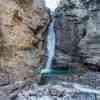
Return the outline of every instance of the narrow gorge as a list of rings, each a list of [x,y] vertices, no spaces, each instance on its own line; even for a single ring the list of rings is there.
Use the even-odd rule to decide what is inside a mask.
[[[0,100],[100,100],[100,42],[100,0],[41,0],[0,0]],[[39,84],[42,82],[44,84]]]

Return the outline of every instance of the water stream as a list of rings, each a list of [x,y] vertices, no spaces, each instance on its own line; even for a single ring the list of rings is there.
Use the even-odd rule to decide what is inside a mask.
[[[52,63],[53,58],[55,54],[55,38],[54,25],[53,21],[52,21],[48,29],[47,43],[47,53],[48,59],[46,63],[45,69],[44,69],[40,72],[43,73],[50,71]]]
[[[53,26],[54,26],[53,22],[51,22],[51,23],[48,30],[48,35],[47,42],[48,40],[47,46],[48,54],[48,58],[46,66],[47,69],[49,69],[52,63],[52,60],[54,56],[55,52],[55,34]]]
[[[47,44],[47,53],[48,59],[46,63],[46,69],[44,70],[46,70],[50,69],[52,62],[52,60],[55,54],[55,37],[54,26],[54,22],[53,20],[49,26],[48,31]],[[45,0],[46,6],[50,9],[51,13],[54,12],[58,5],[60,1],[61,0],[56,0],[52,1],[52,2],[51,4],[51,0]],[[51,16],[52,16],[52,15],[51,14]]]

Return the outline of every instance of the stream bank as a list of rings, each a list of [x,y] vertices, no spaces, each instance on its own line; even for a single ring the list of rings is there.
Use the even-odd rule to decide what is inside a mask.
[[[100,73],[87,72],[87,73],[83,75],[80,79],[75,76],[74,75],[73,80],[71,76],[70,79],[67,79],[63,80],[64,78],[64,76],[60,77],[53,76],[51,79],[49,77],[49,82],[46,84],[41,86],[34,83],[31,88],[25,90],[25,89],[20,91],[19,95],[18,93],[18,98],[15,100],[23,100],[21,99],[26,100],[99,100],[100,98],[100,84],[99,86],[100,80]]]

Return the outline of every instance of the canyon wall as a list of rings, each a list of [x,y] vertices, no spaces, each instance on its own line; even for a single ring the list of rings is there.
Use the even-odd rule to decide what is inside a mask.
[[[99,39],[100,33],[100,12],[100,4],[99,0],[61,0],[61,1],[58,7],[55,12],[55,27],[56,37],[56,52],[54,60],[54,63],[57,65],[62,64],[60,65],[66,66],[69,64],[76,64],[74,63],[81,64],[85,64],[90,65],[90,68],[93,64],[94,68],[99,68],[100,62],[100,41],[100,37]]]
[[[35,71],[43,61],[45,44],[46,37],[48,24],[49,24],[49,17],[48,10],[45,6],[45,4],[43,0],[0,0],[0,86],[10,85],[11,84],[15,84],[16,82],[28,80],[34,80],[34,73]],[[6,94],[12,88],[11,87],[7,89],[4,89]],[[1,87],[0,88],[1,91]]]

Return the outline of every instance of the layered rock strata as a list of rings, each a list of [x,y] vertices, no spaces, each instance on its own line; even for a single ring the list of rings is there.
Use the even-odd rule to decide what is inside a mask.
[[[89,66],[93,65],[96,69],[96,65],[99,69],[100,62],[99,64],[100,59],[99,54],[100,54],[99,43],[100,38],[99,37],[100,32],[99,31],[99,26],[100,20],[99,22],[100,8],[100,4],[99,0],[65,0],[61,0],[59,7],[56,9],[55,14],[55,23],[56,41],[56,52],[54,60],[54,64],[55,62],[57,66],[58,65],[60,64],[66,66],[66,65],[72,63],[70,64],[77,63],[83,63],[91,65]]]

